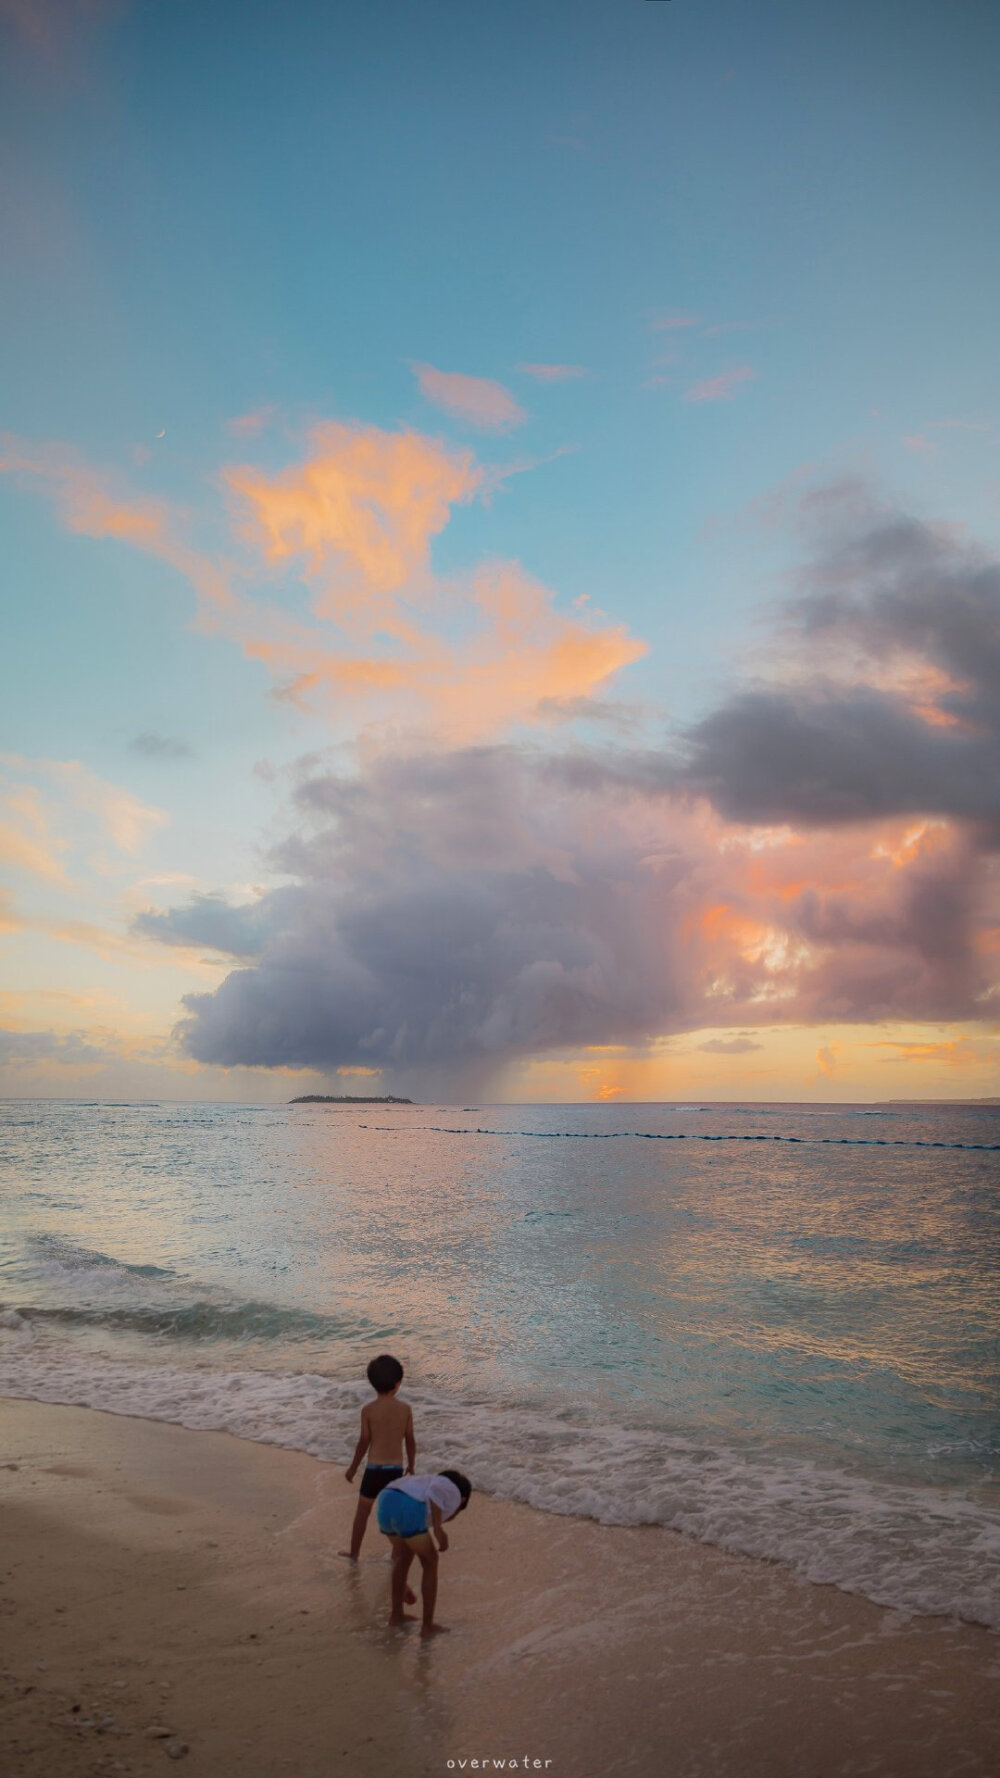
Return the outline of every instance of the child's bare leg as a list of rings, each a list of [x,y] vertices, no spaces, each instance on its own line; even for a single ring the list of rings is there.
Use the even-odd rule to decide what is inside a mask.
[[[430,1536],[426,1534],[415,1542],[417,1554],[422,1566],[422,1615],[421,1636],[426,1637],[446,1631],[447,1627],[435,1622],[434,1615],[437,1595],[438,1575],[438,1550]]]
[[[371,1511],[373,1502],[364,1498],[359,1498],[352,1528],[350,1550],[338,1552],[353,1561],[357,1561]]]
[[[392,1537],[393,1560],[391,1582],[391,1607],[389,1621],[390,1626],[396,1626],[412,1620],[403,1610],[404,1600],[409,1590],[405,1584],[414,1553],[403,1538]]]

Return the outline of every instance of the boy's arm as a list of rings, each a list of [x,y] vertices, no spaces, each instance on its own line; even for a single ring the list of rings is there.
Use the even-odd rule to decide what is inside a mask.
[[[433,1500],[430,1504],[430,1511],[433,1533],[436,1539],[439,1550],[443,1552],[449,1549],[449,1540],[443,1528],[441,1510]]]
[[[361,1418],[361,1432],[350,1465],[345,1473],[347,1481],[351,1482],[361,1462],[371,1443],[371,1435],[366,1410],[362,1409]]]
[[[415,1474],[415,1461],[416,1449],[412,1415],[412,1410],[408,1410],[406,1424],[404,1432],[404,1441],[406,1457],[406,1474],[411,1475]]]

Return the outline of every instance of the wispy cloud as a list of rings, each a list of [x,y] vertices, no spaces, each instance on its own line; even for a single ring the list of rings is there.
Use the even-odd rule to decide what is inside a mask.
[[[483,431],[503,432],[521,425],[528,417],[527,413],[500,382],[455,372],[442,371],[428,364],[416,362],[411,365],[423,395],[429,402]]]
[[[257,436],[273,422],[278,410],[274,404],[266,404],[226,421],[226,428],[233,436],[249,438]]]
[[[883,1041],[873,1047],[888,1049],[895,1053],[884,1060],[910,1063],[940,1065],[959,1070],[979,1067],[984,1064],[996,1064],[1000,1059],[1000,1043],[977,1041],[962,1035],[954,1039],[923,1041]]]
[[[543,383],[554,383],[583,378],[590,374],[586,366],[554,363],[521,363],[517,364],[515,368],[520,373]]]
[[[902,439],[903,444],[907,450],[914,454],[933,455],[937,453],[938,446],[924,434],[917,433],[909,435],[904,435]]]
[[[0,434],[0,473],[8,473],[24,484],[40,486],[54,501],[64,524],[71,530],[95,538],[113,538],[171,565],[194,586],[207,607],[224,610],[235,605],[225,562],[204,555],[184,539],[185,516],[164,500],[122,494],[113,476],[88,465],[71,447],[56,443],[33,445],[10,434]]]
[[[193,751],[188,744],[178,739],[146,731],[132,738],[128,744],[129,751],[147,758],[158,759],[177,759],[190,757]]]
[[[743,365],[721,373],[713,377],[696,382],[684,394],[684,400],[694,403],[708,403],[732,400],[739,389],[756,377],[757,373],[751,366]]]
[[[655,332],[662,331],[671,331],[692,328],[700,325],[700,317],[690,313],[672,311],[658,314],[650,322],[650,329]]]
[[[134,855],[148,836],[168,821],[165,812],[140,800],[135,794],[96,775],[79,760],[34,759],[16,755],[3,755],[2,761],[10,787],[5,796],[7,857],[21,868],[55,882],[66,881],[63,857],[74,847],[78,850],[91,846],[96,838],[102,844],[110,843],[120,853]]]

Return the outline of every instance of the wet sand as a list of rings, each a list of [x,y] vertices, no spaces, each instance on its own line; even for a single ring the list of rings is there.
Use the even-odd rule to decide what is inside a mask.
[[[213,1778],[327,1778],[340,1773],[415,1778],[509,1762],[561,1778],[633,1773],[688,1778],[993,1778],[1000,1769],[1000,1638],[973,1625],[901,1615],[796,1577],[781,1566],[728,1555],[656,1528],[613,1529],[475,1496],[442,1559],[439,1616],[453,1632],[431,1642],[385,1628],[389,1566],[373,1529],[357,1570],[339,1560],[356,1501],[340,1471],[298,1453],[83,1409],[0,1401],[0,1769],[9,1778],[77,1778],[183,1770]]]

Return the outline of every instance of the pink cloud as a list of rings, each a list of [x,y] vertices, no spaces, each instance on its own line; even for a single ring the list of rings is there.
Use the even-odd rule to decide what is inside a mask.
[[[518,372],[545,383],[553,383],[582,378],[590,374],[587,368],[577,365],[542,363],[522,363],[515,366]]]
[[[255,437],[270,424],[276,412],[275,404],[265,404],[258,408],[226,421],[226,429],[236,437]]]
[[[669,312],[654,317],[650,324],[651,330],[656,331],[666,331],[693,327],[700,324],[700,317],[688,314],[675,312]]]
[[[752,367],[745,365],[698,382],[685,392],[684,400],[695,403],[702,403],[731,400],[741,386],[755,378],[757,374]]]
[[[419,362],[412,365],[422,394],[428,401],[480,429],[488,431],[506,431],[522,424],[529,416],[504,386],[496,381],[438,369],[428,364]]]
[[[915,454],[935,454],[937,450],[936,444],[921,433],[910,435],[904,435],[902,441],[907,450]]]

